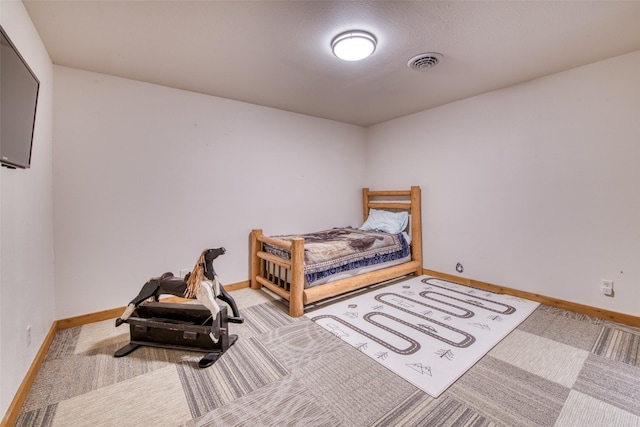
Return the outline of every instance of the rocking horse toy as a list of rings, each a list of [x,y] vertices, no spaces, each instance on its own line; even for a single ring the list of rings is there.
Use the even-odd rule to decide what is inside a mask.
[[[202,252],[192,271],[183,278],[175,277],[170,271],[159,277],[152,278],[144,284],[138,295],[129,303],[124,312],[115,322],[116,328],[126,322],[130,324],[131,342],[117,351],[114,356],[121,357],[128,354],[142,345],[204,351],[208,353],[199,363],[200,368],[210,366],[237,340],[237,336],[228,334],[228,323],[241,323],[245,320],[240,315],[234,300],[221,285],[213,266],[213,261],[227,251],[223,247],[214,249],[207,249]],[[161,294],[168,294],[196,300],[201,304],[180,304],[158,303]],[[228,318],[226,308],[218,305],[216,297],[228,304],[234,314]],[[142,303],[151,299],[155,302]]]

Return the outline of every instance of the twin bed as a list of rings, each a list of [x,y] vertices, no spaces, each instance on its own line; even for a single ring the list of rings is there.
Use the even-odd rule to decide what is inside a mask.
[[[303,316],[305,305],[377,283],[411,274],[422,275],[421,188],[414,186],[409,190],[375,191],[364,188],[362,192],[363,200],[364,222],[359,228],[336,228],[309,234],[267,237],[261,229],[254,229],[251,234],[251,272],[250,282],[253,289],[265,287],[289,302],[289,314],[293,317]]]

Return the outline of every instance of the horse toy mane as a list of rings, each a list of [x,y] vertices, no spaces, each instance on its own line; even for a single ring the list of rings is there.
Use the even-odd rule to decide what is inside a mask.
[[[195,298],[200,290],[202,280],[206,280],[204,268],[205,268],[205,255],[208,250],[204,250],[201,254],[196,263],[191,273],[187,279],[186,282],[187,287],[183,297],[192,299]]]

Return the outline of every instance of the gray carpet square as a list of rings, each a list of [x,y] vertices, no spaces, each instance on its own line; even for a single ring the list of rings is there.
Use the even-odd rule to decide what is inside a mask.
[[[283,364],[293,370],[303,367],[317,359],[321,355],[332,354],[348,345],[308,319],[304,318],[299,322],[282,327],[260,336],[259,339]]]
[[[262,387],[280,379],[290,372],[259,342],[254,338],[250,338],[239,341],[229,348],[219,360],[212,366],[206,369],[200,369],[196,365],[183,363],[176,365],[193,418],[197,418],[214,409],[233,401]]]
[[[236,334],[243,339],[263,334],[270,331],[275,330],[281,327],[299,322],[302,318],[293,318],[289,317],[287,311],[280,305],[275,302],[270,302],[248,307],[242,310],[241,314],[244,319],[244,323],[238,324],[230,324],[229,328],[232,334]]]
[[[502,424],[510,426],[553,426],[571,389],[489,356],[486,356],[456,382],[445,394],[468,406],[489,419],[499,420]]]
[[[417,391],[390,412],[375,422],[371,427],[404,426],[428,426],[449,427],[460,426],[491,427],[499,425],[497,423],[448,395],[444,395],[437,399],[432,398],[424,393]]]
[[[74,328],[70,328],[58,331],[53,340],[45,358],[45,361],[49,361],[68,356],[73,354],[80,333],[81,327],[76,327]]]
[[[29,411],[24,411],[20,413],[15,423],[15,426],[28,427],[48,427],[52,424],[56,410],[58,404],[53,404],[47,406]]]
[[[586,361],[581,372],[578,377],[573,389],[631,413],[640,416],[640,367],[618,363],[614,360],[591,354]]]
[[[311,391],[317,403],[328,409],[342,420],[343,425],[358,426],[365,426],[371,424],[398,405],[418,389],[383,366],[337,338],[332,338],[342,344],[329,354],[319,354],[312,360],[291,374],[298,378]]]
[[[561,427],[640,427],[640,417],[629,412],[582,393],[572,390],[567,399],[559,417],[556,422],[555,426]]]
[[[635,366],[640,367],[640,332],[636,333],[617,327],[604,326],[593,348],[592,352],[597,355]]]
[[[345,426],[340,419],[317,403],[313,395],[300,380],[291,377],[286,377],[246,395],[224,406],[211,411],[196,421],[194,425],[200,427],[242,427],[251,426],[274,427],[286,426],[325,427],[334,427]]]
[[[605,323],[604,320],[596,317],[585,314],[575,312],[556,307],[553,307],[545,305],[541,305],[538,309],[539,310],[558,317],[564,317],[566,318],[581,321],[579,322],[591,323],[595,325],[601,325]]]
[[[597,319],[559,309],[540,305],[517,329],[527,332],[587,351],[591,350],[602,328],[602,322]]]

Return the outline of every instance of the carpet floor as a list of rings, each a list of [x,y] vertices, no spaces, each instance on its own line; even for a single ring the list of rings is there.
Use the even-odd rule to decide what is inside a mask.
[[[507,295],[484,291],[448,281],[422,275],[339,301],[307,314],[311,320],[433,397],[436,398],[523,321],[538,307],[538,303]]]
[[[127,324],[115,329],[113,320],[94,323],[58,332],[17,419],[16,426],[147,426],[164,427],[221,426],[499,426],[640,426],[640,329],[630,327],[542,305],[440,396],[433,398],[305,317],[289,318],[285,303],[260,290],[243,289],[232,292],[246,323],[229,325],[230,332],[240,338],[213,366],[202,370],[198,366],[202,353],[143,346],[126,357],[113,358],[114,352],[130,341]],[[311,312],[326,303],[306,309]]]

